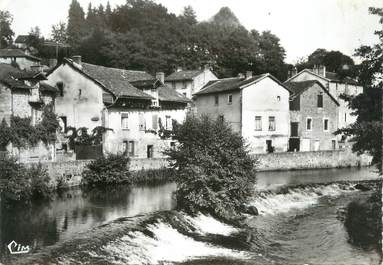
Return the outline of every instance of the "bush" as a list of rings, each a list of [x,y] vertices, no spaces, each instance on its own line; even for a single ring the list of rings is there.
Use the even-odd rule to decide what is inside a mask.
[[[176,180],[177,184],[176,196],[177,202],[177,206],[181,209],[191,214],[197,213],[198,211],[208,213],[220,217],[228,219],[237,215],[242,207],[253,193],[255,182],[255,160],[249,156],[243,138],[238,134],[232,131],[231,127],[224,121],[218,119],[214,120],[206,116],[198,117],[188,116],[183,124],[175,126],[174,131],[174,138],[180,143],[176,148],[170,149],[165,152],[169,157],[171,165],[177,172]]]
[[[378,188],[374,193],[368,200],[360,201],[353,201],[347,206],[345,222],[344,224],[349,236],[351,243],[357,246],[368,249],[374,247],[377,249],[381,249],[381,242],[382,226],[381,211],[382,207],[381,196],[381,189]],[[381,184],[379,181],[379,187]]]
[[[32,199],[49,199],[52,192],[52,187],[50,184],[50,179],[46,171],[41,164],[33,165],[29,168],[17,162],[16,159],[11,157],[11,158],[0,159],[0,192],[3,200],[7,202],[28,202]]]
[[[129,172],[128,167],[129,158],[121,154],[114,155],[114,154],[107,155],[109,156],[99,158],[91,162],[87,167],[82,174],[82,184],[94,186],[108,184],[113,184],[130,183],[131,181]]]

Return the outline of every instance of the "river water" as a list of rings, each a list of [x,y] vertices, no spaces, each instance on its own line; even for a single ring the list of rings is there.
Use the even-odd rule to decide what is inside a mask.
[[[303,264],[379,264],[380,256],[376,250],[361,249],[348,243],[348,236],[342,223],[336,218],[338,209],[345,206],[353,200],[367,198],[372,192],[355,190],[354,185],[357,180],[377,179],[378,175],[372,167],[362,169],[340,169],[275,172],[262,172],[257,174],[257,184],[251,204],[258,208],[260,215],[255,217],[249,216],[245,221],[249,227],[245,229],[227,224],[206,215],[190,216],[173,210],[175,205],[172,195],[177,186],[173,183],[130,187],[126,186],[86,191],[79,189],[73,189],[60,194],[50,202],[34,203],[29,207],[1,207],[0,223],[1,263],[6,264]],[[29,254],[10,255],[6,246],[13,240],[24,246],[28,245],[32,250]]]

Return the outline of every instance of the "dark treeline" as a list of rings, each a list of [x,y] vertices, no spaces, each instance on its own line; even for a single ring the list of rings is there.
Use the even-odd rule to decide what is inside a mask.
[[[255,30],[249,31],[243,27],[229,8],[224,7],[208,21],[198,22],[194,10],[189,6],[184,8],[183,13],[178,16],[169,12],[165,7],[149,0],[127,0],[126,4],[111,9],[110,5],[93,7],[90,3],[86,13],[77,1],[73,0],[70,6],[67,27],[68,41],[72,48],[72,53],[78,53],[82,55],[85,61],[108,66],[146,70],[150,72],[161,71],[169,73],[180,67],[187,69],[194,69],[206,64],[210,64],[215,72],[221,77],[232,76],[248,70],[257,73],[269,72],[282,79],[286,79],[288,66],[284,63],[285,51],[280,44],[279,38],[268,31],[260,33]]]

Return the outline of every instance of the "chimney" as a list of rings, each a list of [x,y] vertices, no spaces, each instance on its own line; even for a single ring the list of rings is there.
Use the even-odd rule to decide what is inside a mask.
[[[252,71],[246,71],[246,79],[248,79],[252,78]]]
[[[324,65],[320,65],[319,67],[318,65],[318,72],[317,74],[321,76],[326,77],[326,67]]]
[[[82,57],[80,55],[76,55],[71,57],[73,61],[74,62],[80,66],[82,65]]]
[[[182,67],[177,67],[176,70],[176,72],[178,72],[182,71]]]
[[[52,68],[56,66],[57,64],[57,59],[53,58],[49,59],[49,60],[48,64],[50,68]]]
[[[245,77],[243,73],[238,73],[238,78],[244,78]]]
[[[291,72],[291,76],[295,76],[297,73],[298,72],[296,67],[294,66]]]
[[[159,80],[163,85],[165,80],[165,76],[164,72],[157,72],[156,75],[156,79]]]
[[[210,70],[210,65],[209,64],[205,64],[204,66],[204,70]]]

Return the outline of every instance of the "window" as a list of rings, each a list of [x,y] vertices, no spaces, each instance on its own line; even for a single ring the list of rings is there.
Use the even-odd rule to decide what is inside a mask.
[[[134,156],[134,141],[129,141],[128,144],[128,151],[127,149],[128,153],[128,156]]]
[[[146,129],[146,123],[144,113],[139,113],[139,130],[141,131],[145,131]]]
[[[147,158],[153,158],[153,149],[154,149],[153,145],[147,145]]]
[[[134,156],[134,141],[123,141],[124,151],[124,153],[128,156]]]
[[[176,83],[174,81],[172,84],[172,87],[175,91],[176,87]]]
[[[261,131],[262,129],[262,117],[260,116],[255,116],[255,130],[257,131]]]
[[[63,82],[57,82],[56,85],[59,91],[59,94],[62,98],[64,95],[64,86]]]
[[[78,93],[79,97],[81,97],[82,93],[82,91],[83,90],[79,89],[79,95]]]
[[[280,101],[281,99],[281,97],[279,96],[277,96],[277,101]]]
[[[274,131],[276,130],[275,117],[273,116],[269,116],[269,131]]]
[[[224,120],[224,115],[219,115],[218,117],[219,121],[223,122]]]
[[[183,93],[183,94],[186,98],[187,94],[187,93]]]
[[[62,133],[63,132],[65,133],[67,130],[67,117],[65,116],[61,116],[60,118],[61,120],[60,125],[62,129]]]
[[[171,130],[172,128],[172,121],[170,116],[166,116],[165,119],[165,126],[166,130]]]
[[[170,142],[170,148],[173,149],[174,149],[176,145],[175,146],[175,142]]]
[[[214,96],[215,105],[218,105],[219,103],[219,96],[217,95]]]
[[[152,128],[153,130],[157,130],[158,124],[158,116],[155,114],[153,114],[152,119]]]
[[[121,128],[124,130],[128,130],[129,128],[128,123],[129,121],[129,117],[127,113],[121,113]]]
[[[232,94],[229,94],[228,97],[228,104],[232,104]]]
[[[306,127],[307,130],[310,131],[312,130],[312,119],[311,118],[307,118]]]
[[[318,95],[317,98],[317,107],[319,108],[323,108],[323,94],[322,93]]]
[[[345,112],[344,117],[344,121],[347,122],[347,114]]]
[[[188,82],[184,81],[182,83],[182,88],[185,89],[187,88],[187,83]]]
[[[324,131],[328,131],[329,129],[329,120],[328,119],[324,119],[324,125],[323,123],[324,128]]]

